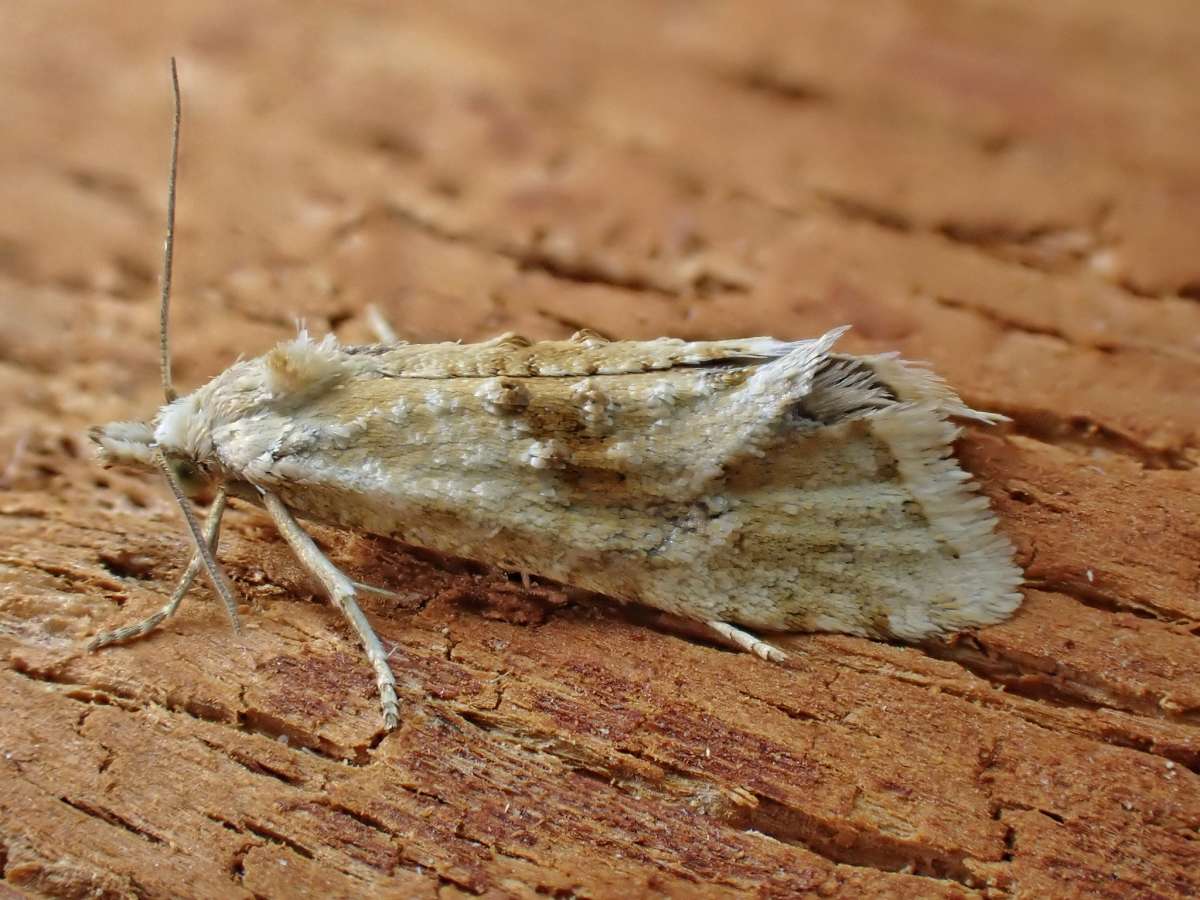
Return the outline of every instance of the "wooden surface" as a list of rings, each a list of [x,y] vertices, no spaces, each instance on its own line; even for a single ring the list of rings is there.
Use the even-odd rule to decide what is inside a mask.
[[[1200,264],[1200,19],[1192,0],[836,3],[467,3],[9,4],[0,11],[0,211],[0,896],[504,896],[1185,897],[1200,891]],[[583,325],[620,337],[811,336],[842,322],[855,326],[844,347],[930,360],[975,406],[1012,415],[1011,427],[969,430],[959,451],[999,510],[1030,578],[1025,605],[1011,621],[950,643],[914,649],[831,636],[788,639],[795,660],[785,668],[726,651],[645,615],[352,535],[318,535],[347,571],[401,595],[364,601],[405,690],[403,727],[382,737],[371,676],[346,628],[303,576],[262,514],[241,507],[229,517],[221,554],[247,606],[245,637],[235,640],[205,585],[154,638],[88,656],[88,636],[157,608],[188,558],[181,525],[161,483],[95,468],[84,435],[88,424],[151,415],[159,399],[155,303],[170,117],[166,57],[177,52],[186,99],[174,324],[177,381],[187,388],[292,333],[296,316],[352,342],[369,337],[364,307],[375,302],[410,340],[477,339],[505,330],[558,338]]]

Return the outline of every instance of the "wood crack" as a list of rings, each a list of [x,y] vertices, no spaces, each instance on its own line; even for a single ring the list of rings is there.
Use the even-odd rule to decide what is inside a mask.
[[[1149,718],[1155,718],[1190,727],[1200,726],[1200,713],[1188,711],[1172,712],[1163,708],[1161,696],[1144,700],[1133,696],[1114,693],[1110,686],[1095,680],[1088,680],[1086,671],[1070,671],[1056,663],[1052,671],[1022,664],[1021,660],[987,645],[985,638],[978,636],[952,645],[934,644],[923,645],[923,650],[936,658],[955,661],[977,675],[1012,692],[1040,701],[1092,711],[1109,709]]]
[[[134,835],[153,844],[165,844],[165,839],[144,828],[135,824],[106,807],[84,800],[67,796],[60,796],[59,801],[90,817],[94,818],[107,824],[124,830]]]
[[[681,797],[707,795],[731,798],[707,809],[708,813],[730,828],[755,830],[782,842],[802,848],[837,865],[893,873],[901,872],[935,880],[950,880],[968,887],[979,887],[978,880],[966,865],[972,858],[964,854],[933,853],[916,845],[890,839],[881,833],[848,827],[845,823],[829,822],[750,790],[714,782],[699,773],[633,747],[613,747],[613,758],[593,757],[580,743],[561,744],[544,732],[524,730],[507,717],[503,722],[469,711],[459,711],[464,719],[513,746],[553,757],[570,770],[601,779],[624,792],[652,793],[668,804],[678,804]],[[670,782],[649,780],[634,763],[619,764],[622,757],[643,762],[663,772]]]
[[[1153,447],[1132,436],[1085,416],[1063,414],[1057,411],[1039,408],[1017,407],[997,401],[990,404],[991,410],[1007,416],[1013,421],[1009,427],[1017,434],[1054,446],[1061,447],[1080,453],[1102,450],[1120,455],[1134,460],[1147,469],[1166,469],[1189,470],[1196,467],[1200,449],[1189,445],[1177,447]]]

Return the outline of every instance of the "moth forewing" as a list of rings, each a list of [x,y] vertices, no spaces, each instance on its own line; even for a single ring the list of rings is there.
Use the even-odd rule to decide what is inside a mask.
[[[830,338],[792,344],[764,339],[688,345],[673,341],[533,344],[508,337],[512,355],[497,354],[506,342],[454,346],[346,347],[300,339],[246,364],[196,408],[225,411],[182,433],[211,437],[211,453],[223,471],[274,493],[297,515],[535,574],[705,621],[723,621],[769,631],[834,631],[911,640],[996,621],[1016,608],[1020,577],[1008,541],[994,533],[995,519],[949,454],[956,430],[946,417],[970,410],[922,368],[829,353]],[[257,378],[264,382],[257,394],[244,389]]]

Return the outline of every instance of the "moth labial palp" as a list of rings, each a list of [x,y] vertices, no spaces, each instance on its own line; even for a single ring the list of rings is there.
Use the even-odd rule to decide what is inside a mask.
[[[175,398],[169,375],[163,290],[163,383],[167,403],[149,423],[113,423],[92,432],[104,462],[167,472],[173,486],[213,487],[264,506],[300,562],[319,581],[352,626],[375,674],[386,729],[396,727],[398,705],[387,653],[355,599],[355,587],[303,532],[298,519],[370,533],[642,604],[701,623],[722,641],[772,661],[785,654],[757,634],[817,631],[916,641],[1000,621],[1017,609],[1022,575],[994,514],[951,452],[960,420],[990,423],[1003,418],[973,410],[928,369],[885,354],[858,356],[834,351],[843,328],[811,340],[740,339],[619,341],[582,331],[570,339],[536,342],[511,333],[477,344],[388,341],[360,348],[302,334],[256,358],[239,361],[192,393]],[[190,576],[204,568],[216,586],[224,581],[208,545],[215,547],[219,511],[204,526],[189,524],[198,545]],[[109,634],[140,636],[177,610],[182,594],[145,622]]]

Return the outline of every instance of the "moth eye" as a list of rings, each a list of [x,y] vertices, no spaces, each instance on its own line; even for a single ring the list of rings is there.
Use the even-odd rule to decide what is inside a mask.
[[[174,459],[169,462],[173,472],[187,495],[194,497],[205,494],[208,486],[208,479],[205,472],[192,461],[184,459]]]

